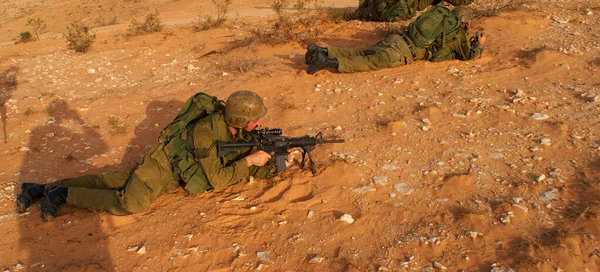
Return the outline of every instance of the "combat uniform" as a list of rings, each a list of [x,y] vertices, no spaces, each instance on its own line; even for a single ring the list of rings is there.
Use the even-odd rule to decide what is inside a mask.
[[[244,149],[220,158],[216,154],[216,140],[227,141],[235,140],[225,121],[222,110],[199,121],[193,131],[195,148],[205,155],[197,160],[202,170],[195,174],[204,176],[194,181],[205,179],[206,183],[196,184],[184,184],[178,176],[173,173],[168,152],[163,144],[156,145],[145,156],[140,164],[132,170],[96,175],[90,175],[60,180],[46,186],[60,185],[69,187],[66,203],[78,207],[107,212],[118,215],[125,215],[147,211],[152,201],[162,194],[176,189],[180,186],[190,187],[197,191],[209,190],[213,188],[221,188],[235,184],[244,178],[251,176],[259,178],[265,178],[273,174],[274,164],[269,164],[262,167],[248,167],[245,157],[253,150]]]
[[[345,48],[328,47],[328,58],[337,58],[338,64],[338,71],[344,73],[349,73],[390,68],[408,64],[416,60],[442,61],[454,59],[465,60],[470,60],[471,48],[465,29],[460,28],[455,37],[449,40],[440,48],[435,50],[424,48],[417,48],[406,32],[391,35],[368,49],[364,50]],[[476,50],[475,58],[479,58],[482,53],[483,49],[480,45]]]
[[[442,2],[442,0],[365,0],[360,4],[355,12],[351,13],[345,14],[345,19],[350,20],[354,19],[366,21],[377,21],[388,22],[412,19],[417,12],[423,10],[432,5],[436,5]],[[445,0],[454,6],[468,5],[474,1],[472,0]]]

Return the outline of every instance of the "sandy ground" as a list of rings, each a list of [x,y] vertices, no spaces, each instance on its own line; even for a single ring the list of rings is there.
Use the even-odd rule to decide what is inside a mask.
[[[0,51],[2,138],[0,145],[0,268],[9,271],[462,271],[600,271],[600,258],[598,217],[600,197],[600,3],[596,1],[530,1],[516,9],[477,19],[473,27],[489,36],[484,57],[475,61],[419,62],[404,67],[354,74],[342,74],[326,70],[307,76],[304,56],[306,45],[294,42],[273,46],[256,44],[221,54],[203,54],[222,50],[274,18],[269,0],[235,1],[230,8],[230,18],[222,27],[193,33],[191,21],[215,12],[210,0],[146,1],[0,1]],[[180,190],[159,197],[148,212],[130,216],[116,216],[65,206],[53,223],[42,223],[37,202],[24,214],[16,214],[14,198],[21,182],[45,182],[85,174],[128,169],[136,163],[189,96],[201,90],[222,98],[239,89],[250,89],[263,96],[269,109],[264,123],[269,127],[280,127],[289,137],[322,132],[328,137],[343,138],[347,143],[318,146],[313,155],[321,170],[317,177],[295,167],[276,180],[247,180],[232,187],[192,197]],[[319,44],[346,47],[366,47],[384,37],[385,24],[353,22],[328,23]],[[91,24],[115,18],[119,24],[95,28],[99,36],[89,52],[84,55],[67,50],[61,34],[67,23],[77,19]],[[130,19],[142,20],[145,14],[158,9],[166,26],[162,33],[123,38]],[[40,16],[49,25],[39,41],[14,44],[17,34],[28,29],[27,19]],[[332,9],[352,9],[356,1],[324,1]],[[481,12],[485,6],[479,1],[473,6]],[[352,216],[352,224],[340,219]]]

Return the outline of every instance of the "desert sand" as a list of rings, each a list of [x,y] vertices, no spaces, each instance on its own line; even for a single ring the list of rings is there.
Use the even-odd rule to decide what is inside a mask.
[[[268,0],[232,1],[225,24],[200,32],[193,31],[194,19],[216,13],[211,0],[145,1],[7,1],[0,1],[0,56],[2,135],[0,146],[0,268],[4,271],[497,271],[600,271],[599,223],[600,172],[600,1],[535,0],[522,2],[515,7],[477,17],[470,32],[480,31],[489,37],[483,57],[473,61],[417,62],[407,66],[348,75],[325,69],[309,76],[304,63],[305,43],[293,41],[275,45],[256,43],[226,51],[236,42],[252,35],[252,29],[268,29],[276,18]],[[16,214],[15,201],[21,182],[50,182],[62,178],[133,168],[190,95],[202,91],[223,98],[241,88],[260,93],[269,109],[263,123],[269,128],[281,128],[286,136],[314,135],[321,131],[327,137],[347,140],[344,144],[319,145],[312,154],[319,168],[318,176],[296,166],[273,180],[247,179],[232,187],[192,196],[181,189],[159,197],[148,212],[129,216],[119,216],[64,206],[54,222],[45,223],[39,218],[39,201],[23,214]],[[319,45],[365,48],[385,37],[386,23],[332,20],[320,26]],[[116,24],[96,27],[97,39],[86,54],[69,51],[62,35],[68,23],[78,20],[91,25],[116,18]],[[158,9],[165,28],[159,33],[124,37],[129,24]],[[39,40],[16,44],[19,33],[30,29],[26,20],[38,17],[48,23]],[[321,6],[339,12],[356,8],[357,0],[324,1]],[[488,1],[477,1],[472,6],[480,15],[491,10]]]

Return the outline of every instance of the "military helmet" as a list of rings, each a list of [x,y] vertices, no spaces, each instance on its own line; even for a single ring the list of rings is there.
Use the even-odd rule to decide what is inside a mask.
[[[263,99],[256,93],[246,90],[241,90],[235,92],[230,95],[225,104],[224,115],[226,123],[230,126],[236,128],[243,128],[251,121],[260,119],[266,114],[267,110],[263,102]]]
[[[474,15],[474,13],[472,9],[468,7],[464,6],[460,6],[453,9],[452,12],[459,20],[461,23],[465,23],[468,22],[473,19]]]

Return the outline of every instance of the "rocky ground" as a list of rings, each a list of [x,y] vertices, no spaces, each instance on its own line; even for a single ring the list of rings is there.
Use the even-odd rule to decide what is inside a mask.
[[[261,29],[268,29],[275,17],[268,0],[232,2],[228,19],[222,26],[205,31],[193,32],[194,19],[216,12],[211,1],[82,1],[6,1],[1,1],[0,55],[2,136],[0,182],[0,268],[6,271],[245,271],[600,271],[598,214],[600,197],[600,46],[600,3],[596,1],[527,1],[507,10],[493,11],[495,1],[477,1],[473,6],[481,16],[474,21],[474,29],[489,36],[484,57],[475,61],[421,62],[398,68],[352,74],[323,71],[307,76],[304,61],[306,44],[292,41],[274,46],[259,41],[229,51]],[[224,98],[239,89],[250,89],[263,96],[269,110],[264,122],[268,127],[281,127],[287,136],[323,133],[328,137],[345,139],[347,143],[318,146],[313,155],[320,169],[317,177],[304,169],[293,168],[274,180],[248,180],[226,189],[189,197],[182,189],[159,197],[148,212],[130,216],[117,216],[69,207],[63,208],[54,223],[42,223],[37,204],[24,214],[16,214],[14,198],[21,182],[50,182],[60,178],[128,169],[133,167],[187,98],[200,90]],[[384,37],[387,24],[352,21],[324,23],[318,44],[342,47],[367,47]],[[67,50],[62,34],[68,22],[76,20],[96,25],[97,40],[85,55]],[[129,37],[125,36],[130,20],[139,19],[157,9],[166,27],[159,33]],[[14,43],[19,33],[28,29],[27,19],[39,16],[49,25],[38,41]],[[357,1],[324,1],[323,7],[332,10],[352,10]],[[117,24],[101,26],[114,17]]]

